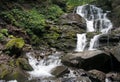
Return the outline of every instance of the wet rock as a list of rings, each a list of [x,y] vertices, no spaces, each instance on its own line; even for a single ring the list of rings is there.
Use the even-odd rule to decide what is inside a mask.
[[[5,49],[4,47],[5,46],[0,43],[0,49],[1,51]]]
[[[63,24],[70,25],[74,24],[78,26],[83,29],[86,29],[86,23],[85,19],[84,19],[78,15],[74,13],[68,13],[70,14],[65,14],[60,17],[60,22],[59,20],[60,24]]]
[[[0,59],[0,64],[7,64],[11,58],[7,55],[6,55],[1,52]]]
[[[113,82],[120,82],[120,73],[111,72],[106,74],[106,78]]]
[[[90,70],[95,69],[100,70],[105,72],[109,72],[111,70],[111,66],[110,55],[108,55],[108,54],[104,52],[99,50],[94,50],[96,51],[86,51],[79,53],[69,53],[65,55],[62,59],[62,63],[65,65],[72,67],[83,68],[81,69]]]
[[[119,62],[120,62],[120,54],[119,56],[120,52],[120,44],[116,45],[118,46],[113,47],[110,51]]]
[[[67,67],[63,66],[59,66],[55,67],[53,70],[52,68],[51,74],[57,77],[64,75],[66,72],[69,72]]]
[[[25,58],[18,58],[16,62],[18,66],[24,70],[28,71],[32,71],[33,69],[29,63]]]
[[[73,77],[69,78],[64,78],[63,77],[62,82],[78,82],[80,81],[83,82],[81,81],[85,82],[83,81],[87,82],[91,82],[91,80],[87,77]]]
[[[10,73],[6,75],[3,79],[7,81],[10,80],[17,80],[19,82],[27,82],[24,80],[27,80],[28,75],[18,68],[14,68],[14,70]]]
[[[15,36],[18,37],[22,37],[25,41],[26,43],[30,43],[30,39],[26,32],[19,28],[19,29],[16,27],[11,25],[7,25],[6,27],[9,31],[10,34]]]
[[[114,46],[118,44],[120,40],[120,35],[113,33],[115,34],[111,34],[105,35],[100,36],[99,41],[100,47],[107,46]]]
[[[103,82],[105,81],[105,77],[106,77],[105,73],[101,72],[103,71],[95,70],[91,70],[88,72],[94,75],[94,76]]]

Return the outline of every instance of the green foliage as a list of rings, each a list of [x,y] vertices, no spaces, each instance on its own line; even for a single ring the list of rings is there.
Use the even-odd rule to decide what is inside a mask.
[[[1,32],[0,34],[0,40],[1,42],[4,38],[4,36]]]
[[[44,6],[42,9],[39,9],[39,12],[44,15],[45,15],[46,20],[47,19],[56,21],[57,17],[58,19],[60,15],[63,14],[63,10],[57,5],[52,5],[54,4],[50,5],[50,6],[45,8]]]
[[[40,38],[35,35],[32,35],[31,41],[32,45],[39,45],[40,43]]]
[[[78,6],[91,3],[92,2],[96,0],[66,0],[67,10],[71,10],[72,8],[72,10],[77,6]]]
[[[20,49],[25,45],[25,43],[23,39],[24,38],[20,38],[12,37],[14,38],[10,39],[6,45],[7,50],[8,49],[12,49],[14,47]]]
[[[57,40],[60,35],[58,33],[54,32],[53,33],[47,34],[47,33],[44,35],[45,37],[50,39]]]
[[[8,36],[8,30],[6,29],[1,29],[0,32],[0,41],[4,41],[5,37]]]
[[[61,8],[59,6],[55,5],[51,5],[48,9],[48,13],[47,17],[50,19],[55,19],[59,17],[63,12]]]
[[[4,35],[8,36],[8,29],[1,29],[0,33],[4,34]]]
[[[21,27],[25,29],[28,29],[35,34],[39,35],[39,33],[44,31],[45,21],[44,16],[43,15],[38,13],[36,9],[28,10],[30,11],[25,11],[18,9],[12,9],[12,10],[4,12],[2,12],[1,17],[2,15],[3,19],[7,21],[7,22],[19,27]]]

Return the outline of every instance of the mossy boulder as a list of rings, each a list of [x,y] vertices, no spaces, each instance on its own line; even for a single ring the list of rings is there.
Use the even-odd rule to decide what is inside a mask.
[[[28,68],[26,64],[25,64],[25,65],[22,65],[20,63],[20,59],[21,61],[21,63],[25,63],[26,62],[25,61],[23,58],[24,61],[22,61],[22,58],[19,58],[18,60],[11,58],[11,57],[4,54],[5,55],[0,55],[0,79],[7,80],[5,81],[10,80],[14,80],[15,79],[19,81],[20,82],[26,82],[24,80],[28,78],[26,77],[30,76],[24,71],[25,67],[25,66],[26,65],[26,70]],[[21,68],[20,65],[23,66]],[[19,62],[18,61],[19,59]],[[19,66],[18,65],[19,63]]]
[[[28,59],[22,58],[18,58],[16,62],[17,66],[23,69],[24,70],[28,71],[32,71],[33,69],[27,60]]]
[[[27,74],[18,68],[14,68],[14,69],[11,73],[6,75],[3,79],[7,81],[10,80],[15,80],[15,79],[19,82],[25,82],[26,79],[27,81],[28,74]]]
[[[4,64],[0,64],[0,77],[1,79],[5,77],[6,77],[6,75],[10,74],[12,72],[12,68],[8,65]],[[8,70],[8,68],[9,68],[9,69]]]

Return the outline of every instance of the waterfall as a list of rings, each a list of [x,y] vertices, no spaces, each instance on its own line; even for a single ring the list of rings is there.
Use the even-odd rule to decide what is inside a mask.
[[[86,37],[86,33],[82,34],[77,34],[77,40],[78,38],[77,43],[77,47],[75,51],[83,51],[86,45],[86,41],[87,41]]]
[[[110,20],[108,19],[106,15],[108,14],[106,13],[104,13],[102,9],[98,8],[93,5],[86,5],[82,6],[78,6],[76,12],[76,13],[82,17],[86,20],[87,28],[87,30],[85,34],[84,32],[84,35],[86,35],[87,32],[96,32],[100,34],[98,34],[93,36],[93,39],[92,37],[89,43],[89,47],[88,50],[96,50],[97,48],[98,46],[99,48],[99,43],[98,41],[99,37],[103,35],[103,34],[107,34],[112,28],[112,24]],[[77,42],[77,46],[76,51],[80,52],[85,50],[85,47],[87,43],[86,44],[87,40],[86,38],[86,42],[82,37],[84,37],[82,36],[83,34],[78,34],[77,35],[77,39],[78,37]],[[84,45],[81,44],[84,42]],[[86,36],[84,36],[85,38]]]
[[[35,78],[40,78],[41,77],[42,78],[53,77],[52,73],[51,75],[51,70],[56,67],[60,65],[61,65],[61,59],[60,61],[58,54],[57,56],[57,51],[56,53],[47,57],[43,59],[38,60],[34,57],[30,54],[32,53],[28,53],[26,54],[28,58],[28,60],[30,64],[33,68],[35,70],[28,72],[30,75],[30,79]]]

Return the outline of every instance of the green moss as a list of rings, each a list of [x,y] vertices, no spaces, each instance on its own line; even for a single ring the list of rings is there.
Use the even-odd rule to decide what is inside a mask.
[[[0,40],[1,42],[4,38],[4,36],[1,32],[0,34]]]
[[[50,39],[57,40],[60,35],[58,33],[54,32],[52,33],[48,33],[44,34],[44,38]]]
[[[6,76],[8,72],[7,70],[4,70],[1,75],[0,78],[2,78]]]
[[[8,29],[1,29],[0,32],[1,33],[7,36],[8,36]]]
[[[14,60],[10,60],[9,63],[10,66],[13,67],[15,66],[15,61]]]
[[[28,71],[32,71],[33,69],[29,64],[29,63],[26,59],[22,58],[18,58],[16,62],[16,65],[23,69],[24,70]]]
[[[52,27],[51,26],[49,30],[52,31],[59,33],[61,32],[60,28],[59,28],[55,26]]]
[[[10,39],[6,45],[7,50],[8,49],[12,49],[11,48],[15,47],[20,49],[21,48],[25,45],[25,43],[23,39],[24,38],[17,38],[15,37],[11,39],[11,41]]]
[[[8,74],[10,74],[11,70],[10,72],[10,67],[6,65],[2,64],[0,66],[0,78],[2,79],[3,78]],[[9,69],[8,70],[8,68],[9,68]]]
[[[88,32],[86,36],[88,37],[86,38],[90,38],[88,39],[93,38],[94,35],[97,35],[101,33],[99,32]]]

